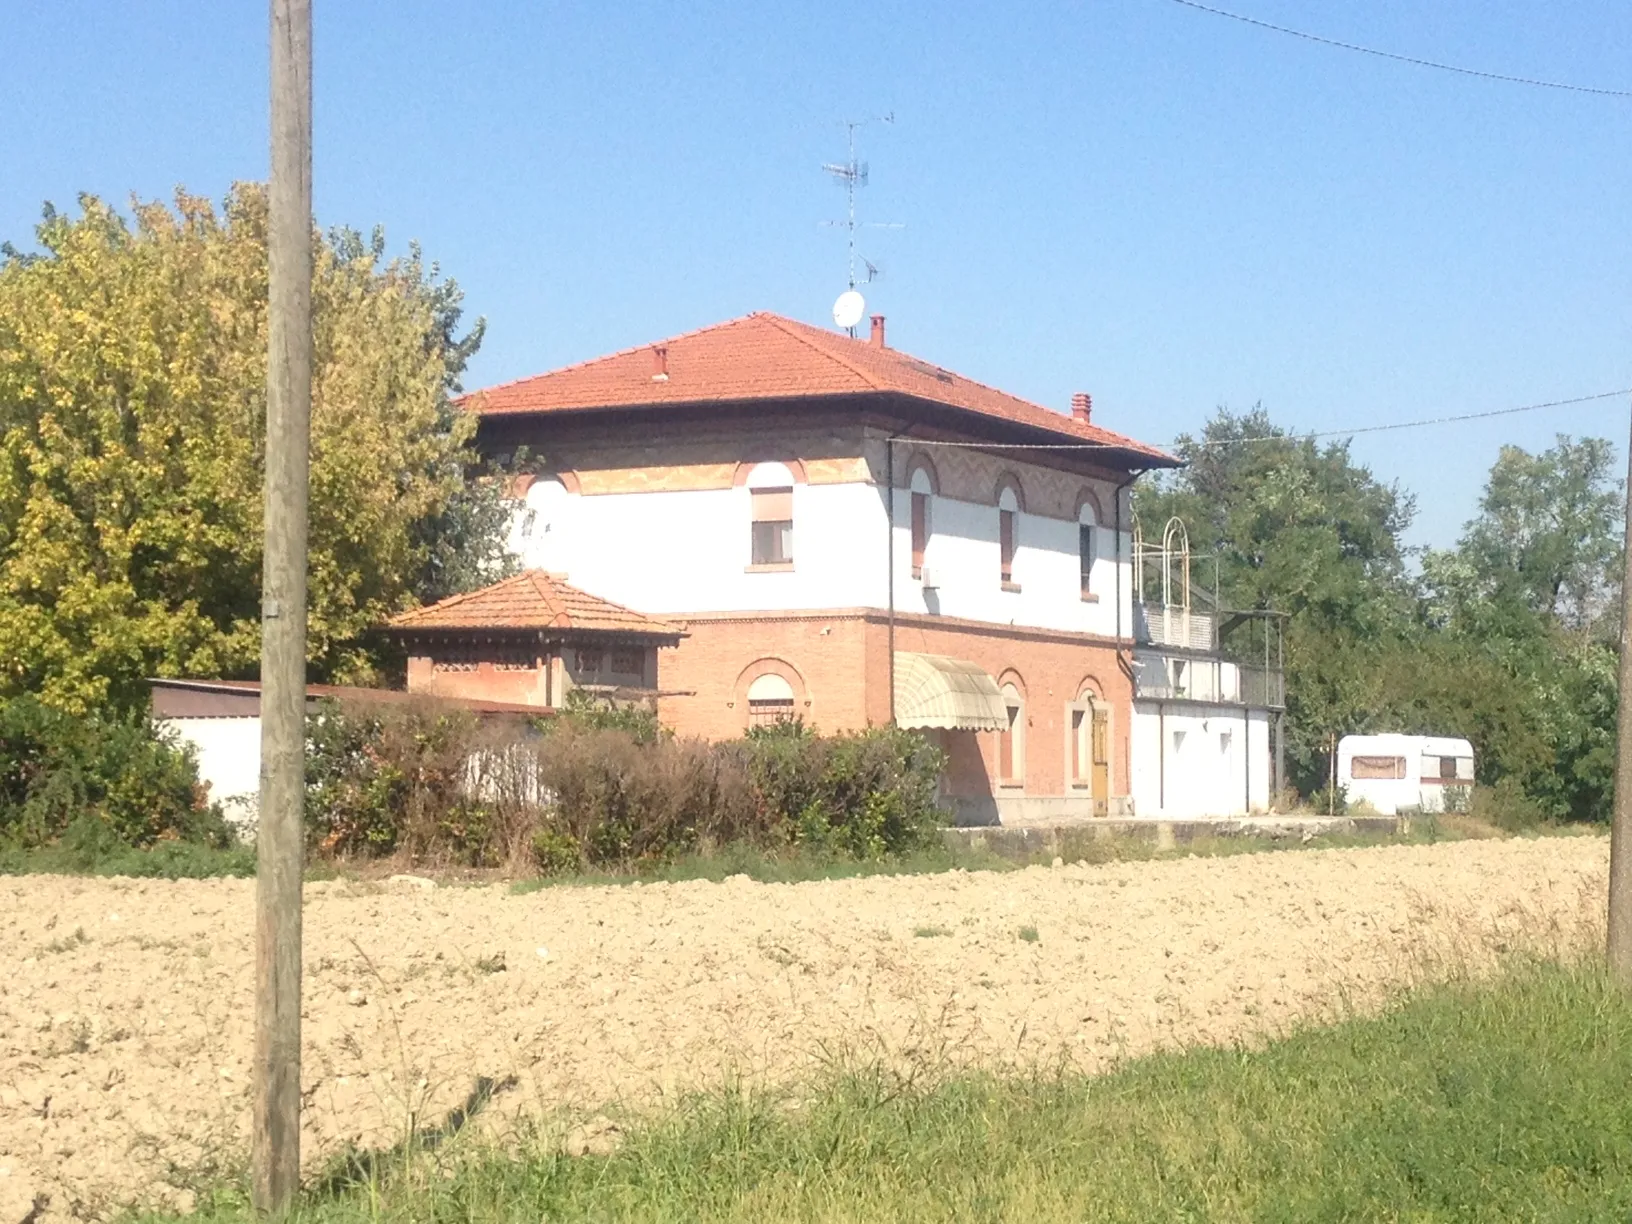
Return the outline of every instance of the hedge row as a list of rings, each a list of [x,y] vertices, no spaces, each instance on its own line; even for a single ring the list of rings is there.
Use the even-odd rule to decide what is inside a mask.
[[[335,856],[368,856],[402,852],[415,859],[557,873],[588,867],[617,869],[741,841],[772,849],[796,845],[836,855],[871,859],[928,844],[945,818],[935,801],[943,760],[939,750],[915,734],[889,728],[822,737],[793,722],[757,730],[739,741],[712,743],[663,734],[649,714],[580,706],[544,722],[483,723],[464,711],[427,702],[387,707],[325,706],[309,722],[307,831],[313,852]]]

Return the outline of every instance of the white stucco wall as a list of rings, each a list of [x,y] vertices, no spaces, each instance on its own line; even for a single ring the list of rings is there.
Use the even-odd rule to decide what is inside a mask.
[[[1178,819],[1246,814],[1269,807],[1271,763],[1269,717],[1265,711],[1185,702],[1169,702],[1164,705],[1149,701],[1135,701],[1131,739],[1132,789],[1136,816],[1164,816]]]
[[[174,732],[182,744],[192,747],[196,753],[200,780],[208,787],[208,799],[220,804],[227,819],[245,834],[253,830],[258,810],[261,726],[259,717],[178,717],[157,720],[160,728]]]
[[[576,495],[549,479],[532,484],[512,531],[511,546],[525,565],[565,574],[574,586],[645,612],[667,614],[703,611],[768,611],[852,607],[886,608],[889,603],[888,541],[883,488],[865,483],[794,485],[793,569],[783,572],[750,572],[751,496],[749,488]],[[1026,626],[1112,635],[1117,631],[1115,533],[1105,525],[1096,526],[1092,586],[1098,602],[1081,599],[1077,522],[1020,512],[1013,578],[1019,592],[1001,589],[998,508],[933,495],[925,563],[938,587],[930,592],[912,575],[911,490],[901,487],[895,495],[895,606],[899,610]],[[1130,537],[1124,532],[1122,547],[1122,632],[1132,632]]]

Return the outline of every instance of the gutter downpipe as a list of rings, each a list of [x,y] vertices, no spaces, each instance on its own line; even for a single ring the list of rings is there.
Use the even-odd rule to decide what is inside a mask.
[[[895,686],[896,664],[895,652],[896,632],[894,508],[895,504],[894,465],[894,444],[901,435],[898,431],[886,437],[887,473],[886,487],[888,592],[888,633],[887,638],[889,702],[889,725],[893,727],[896,722],[896,701]]]

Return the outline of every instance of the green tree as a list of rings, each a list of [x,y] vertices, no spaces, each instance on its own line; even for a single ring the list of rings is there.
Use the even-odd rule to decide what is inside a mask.
[[[1426,620],[1439,634],[1495,670],[1504,691],[1478,703],[1480,711],[1500,702],[1513,710],[1513,718],[1470,732],[1486,763],[1485,775],[1513,778],[1543,816],[1553,819],[1605,819],[1613,778],[1622,487],[1613,474],[1613,448],[1605,439],[1560,437],[1552,448],[1535,455],[1513,446],[1504,447],[1491,471],[1476,518],[1469,522],[1456,549],[1431,552],[1424,557],[1422,585]]]
[[[207,200],[178,192],[173,206],[138,202],[129,221],[97,198],[82,197],[77,218],[45,210],[35,255],[0,255],[0,695],[32,691],[64,710],[136,703],[143,675],[253,675],[258,659],[266,341],[266,199],[259,185],[239,185],[217,211]],[[483,327],[460,333],[461,294],[413,249],[388,260],[382,232],[315,234],[309,656],[316,676],[343,679],[368,674],[376,661],[363,635],[391,613],[502,571],[502,511],[497,480],[472,480],[471,422],[448,402]]]

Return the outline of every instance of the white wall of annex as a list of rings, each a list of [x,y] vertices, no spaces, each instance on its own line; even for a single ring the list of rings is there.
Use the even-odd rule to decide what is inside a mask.
[[[1191,703],[1166,703],[1165,716],[1158,702],[1135,702],[1131,743],[1133,775],[1131,789],[1137,816],[1181,818],[1238,815],[1269,808],[1270,740],[1267,712]]]
[[[243,717],[179,717],[156,720],[160,730],[173,731],[181,743],[195,750],[200,781],[208,787],[208,799],[221,805],[224,816],[243,833],[252,833],[257,818],[260,764],[261,726],[259,716]]]

